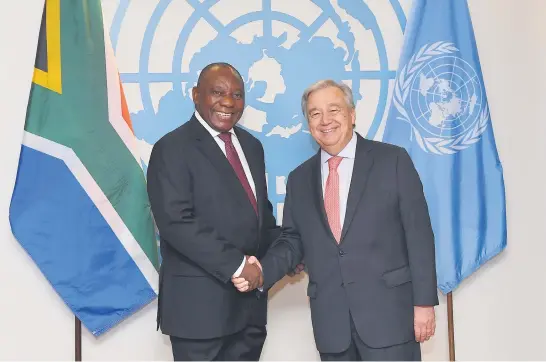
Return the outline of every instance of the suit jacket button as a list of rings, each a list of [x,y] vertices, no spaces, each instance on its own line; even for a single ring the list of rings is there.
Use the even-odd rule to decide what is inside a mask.
[[[339,249],[339,254],[342,258],[345,254],[345,252],[341,249]]]

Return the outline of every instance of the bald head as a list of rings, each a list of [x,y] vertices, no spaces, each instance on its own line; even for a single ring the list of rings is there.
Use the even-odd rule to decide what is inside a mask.
[[[229,69],[238,80],[239,80],[243,85],[244,81],[242,77],[235,67],[228,63],[222,62],[215,62],[217,63],[212,63],[204,67],[200,73],[198,79],[197,83],[197,87],[199,87],[203,82],[206,77],[213,71],[218,70],[222,68]]]

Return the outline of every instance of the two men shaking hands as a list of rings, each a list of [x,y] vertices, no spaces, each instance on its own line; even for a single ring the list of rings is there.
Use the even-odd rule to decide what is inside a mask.
[[[239,72],[228,63],[213,63],[203,69],[192,92],[196,111],[190,120],[155,143],[148,168],[148,195],[161,238],[162,261],[158,310],[158,327],[171,338],[174,360],[259,360],[267,334],[267,291],[284,276],[302,272],[304,259],[309,280],[307,288],[316,347],[322,360],[421,360],[420,344],[435,334],[434,306],[438,305],[434,239],[422,183],[409,155],[404,148],[366,139],[355,131],[356,109],[351,89],[346,84],[323,79],[309,86],[302,95],[301,106],[310,133],[320,148],[317,153],[292,171],[287,178],[281,230],[277,226],[267,194],[264,149],[260,142],[246,130],[236,126],[245,108],[245,83]]]

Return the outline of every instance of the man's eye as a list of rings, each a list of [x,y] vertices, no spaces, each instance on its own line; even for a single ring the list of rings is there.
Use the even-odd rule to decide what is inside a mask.
[[[242,99],[242,94],[236,93],[238,94],[234,94],[234,98],[237,99]]]
[[[221,91],[215,90],[214,90],[211,92],[215,95],[221,95]]]

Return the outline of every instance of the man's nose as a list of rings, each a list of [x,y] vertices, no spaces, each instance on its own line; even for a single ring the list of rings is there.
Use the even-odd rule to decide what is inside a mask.
[[[320,123],[323,125],[327,125],[331,123],[332,121],[332,119],[326,114],[321,117]]]
[[[234,106],[234,99],[232,95],[230,94],[225,94],[227,95],[223,96],[220,102],[221,105],[225,107],[230,107],[230,108]]]

